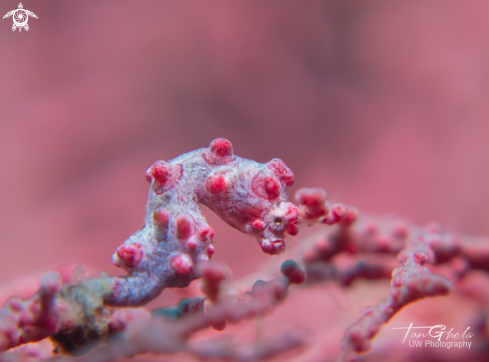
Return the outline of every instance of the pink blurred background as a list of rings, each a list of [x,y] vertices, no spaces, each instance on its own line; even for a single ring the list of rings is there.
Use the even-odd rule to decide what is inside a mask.
[[[489,2],[436,0],[394,2],[386,0],[274,1],[78,1],[40,0],[23,2],[24,8],[33,11],[40,19],[29,19],[30,31],[11,32],[12,18],[0,21],[0,265],[0,285],[32,272],[52,269],[60,264],[81,262],[114,275],[121,273],[112,266],[110,257],[118,245],[141,226],[148,187],[143,172],[156,159],[168,160],[182,153],[208,145],[216,136],[231,139],[236,155],[264,162],[279,156],[297,175],[291,194],[301,186],[325,187],[333,200],[348,202],[367,212],[396,214],[422,224],[437,220],[450,230],[472,234],[489,234],[489,101]],[[253,240],[226,226],[213,215],[208,216],[217,242],[214,260],[226,262],[238,279],[270,260]],[[2,1],[0,12],[17,9],[17,1]],[[171,290],[157,304],[164,305],[173,299]]]

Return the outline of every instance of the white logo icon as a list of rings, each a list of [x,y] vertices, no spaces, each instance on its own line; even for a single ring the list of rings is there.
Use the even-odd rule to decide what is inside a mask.
[[[18,9],[10,11],[5,15],[3,16],[3,20],[4,19],[11,16],[13,17],[13,23],[12,30],[15,31],[18,27],[19,33],[23,27],[27,32],[29,29],[29,27],[27,23],[28,21],[29,16],[33,17],[37,19],[39,17],[32,12],[28,10],[23,9],[23,4],[19,2]]]

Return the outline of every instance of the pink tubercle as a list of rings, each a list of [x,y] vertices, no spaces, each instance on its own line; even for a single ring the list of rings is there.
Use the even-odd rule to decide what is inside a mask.
[[[213,229],[207,226],[205,226],[199,228],[197,234],[199,240],[203,242],[213,239],[214,233]]]
[[[215,194],[219,193],[223,191],[227,188],[227,184],[226,180],[222,174],[217,174],[219,175],[214,175],[209,177],[207,180],[206,184],[206,188],[210,193]]]
[[[265,228],[265,224],[263,220],[259,219],[254,219],[251,224],[253,228],[259,230],[263,230]]]
[[[293,186],[294,182],[294,175],[292,172],[285,164],[281,159],[276,158],[271,160],[271,161],[267,163],[268,168],[273,172],[284,185],[288,187]]]
[[[219,165],[225,164],[234,160],[233,152],[233,148],[231,142],[224,138],[218,138],[213,140],[210,145],[208,149],[203,152],[202,156],[207,164],[221,164]]]
[[[329,225],[332,225],[338,222],[339,220],[336,215],[332,213],[328,213],[326,216],[321,219],[320,220],[321,223]],[[305,217],[308,218],[309,215],[310,218],[310,214],[308,215],[308,213],[305,213]]]
[[[132,244],[123,244],[117,249],[116,253],[118,260],[124,264],[124,266],[131,268],[136,267],[140,262],[143,256],[143,252],[140,244],[130,243]]]
[[[285,214],[289,223],[297,222],[299,218],[299,212],[297,206],[291,203],[288,203],[287,208],[287,210]]]
[[[193,227],[192,223],[187,216],[183,215],[178,217],[177,218],[176,223],[177,233],[177,237],[180,239],[186,239],[190,237],[193,233]]]
[[[428,256],[425,252],[421,251],[416,251],[413,256],[414,261],[416,264],[423,265],[428,261]]]
[[[350,224],[354,222],[358,219],[359,211],[354,207],[348,207],[346,213],[345,218],[344,216],[344,221],[346,224]]]
[[[152,183],[152,187],[156,194],[160,194],[165,191],[169,190],[172,186],[176,184],[181,177],[182,173],[182,164],[170,164],[162,160],[154,162],[152,166],[146,171],[146,177],[148,182]]]
[[[324,218],[321,219],[320,222],[325,224],[332,225],[341,221],[344,225],[348,225],[355,221],[359,212],[354,208],[347,208],[344,204],[340,203],[334,203],[330,208]],[[327,209],[323,208],[318,211],[325,210]],[[306,209],[306,217],[308,216]],[[315,216],[314,214],[310,216]]]
[[[295,197],[298,203],[302,205],[311,207],[315,207],[319,208],[323,206],[326,200],[327,194],[323,189],[319,188],[300,188],[296,193]]]
[[[255,175],[252,179],[251,184],[251,188],[254,193],[258,196],[265,199],[272,200],[276,199],[280,194],[280,185],[278,181],[273,177],[268,175],[264,175],[264,174],[260,172]]]
[[[165,183],[168,179],[170,176],[171,171],[171,167],[167,162],[162,160],[157,160],[159,161],[154,162],[152,166],[148,169],[147,174],[147,178],[149,173],[149,175],[156,181],[161,185]]]
[[[343,204],[339,203],[335,203],[331,208],[331,212],[340,220],[344,218],[346,215],[346,206]]]
[[[160,160],[161,161],[156,161],[153,166],[153,175],[155,179],[162,183],[164,183],[168,178],[170,171],[170,166],[167,162]]]
[[[286,229],[289,234],[293,236],[297,235],[299,230],[297,225],[299,221],[299,212],[298,207],[291,203],[288,203],[287,209],[285,213],[285,216],[288,223]]]
[[[161,207],[155,210],[153,214],[153,218],[156,224],[157,224],[163,227],[168,227],[169,217],[169,212],[165,209]]]
[[[197,241],[192,238],[186,241],[185,245],[187,249],[192,251],[196,249],[198,244]]]
[[[285,244],[283,240],[278,239],[273,241],[267,240],[263,240],[261,243],[261,247],[263,252],[270,255],[277,255],[284,251],[285,249]]]
[[[224,138],[217,138],[212,141],[210,145],[209,150],[217,156],[220,157],[232,156],[233,152],[233,148],[231,142],[228,140]]]
[[[281,267],[281,273],[288,279],[289,283],[294,284],[302,284],[306,281],[306,276],[305,272],[297,263],[292,260],[287,260],[289,261],[284,262]]]
[[[292,223],[291,223],[287,225],[287,229],[286,229],[288,233],[292,236],[296,236],[297,235],[299,231],[298,226]]]
[[[189,256],[188,256],[184,254],[180,254],[173,256],[170,262],[170,267],[175,273],[176,274],[180,276],[184,276],[190,274],[193,270],[193,263]]]

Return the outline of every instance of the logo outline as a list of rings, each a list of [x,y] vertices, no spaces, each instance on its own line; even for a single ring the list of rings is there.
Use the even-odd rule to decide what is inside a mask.
[[[13,24],[12,29],[14,31],[18,28],[20,33],[22,28],[24,28],[26,32],[27,31],[29,30],[28,22],[29,16],[38,19],[38,16],[31,11],[24,9],[22,3],[19,3],[18,8],[8,12],[8,13],[3,16],[3,19],[7,18],[11,16],[12,16],[13,20]]]

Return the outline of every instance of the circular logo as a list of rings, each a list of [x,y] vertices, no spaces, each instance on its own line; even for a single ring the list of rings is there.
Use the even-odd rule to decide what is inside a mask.
[[[13,21],[15,25],[16,26],[20,28],[25,26],[27,23],[28,19],[28,15],[25,9],[16,9],[13,15]]]

